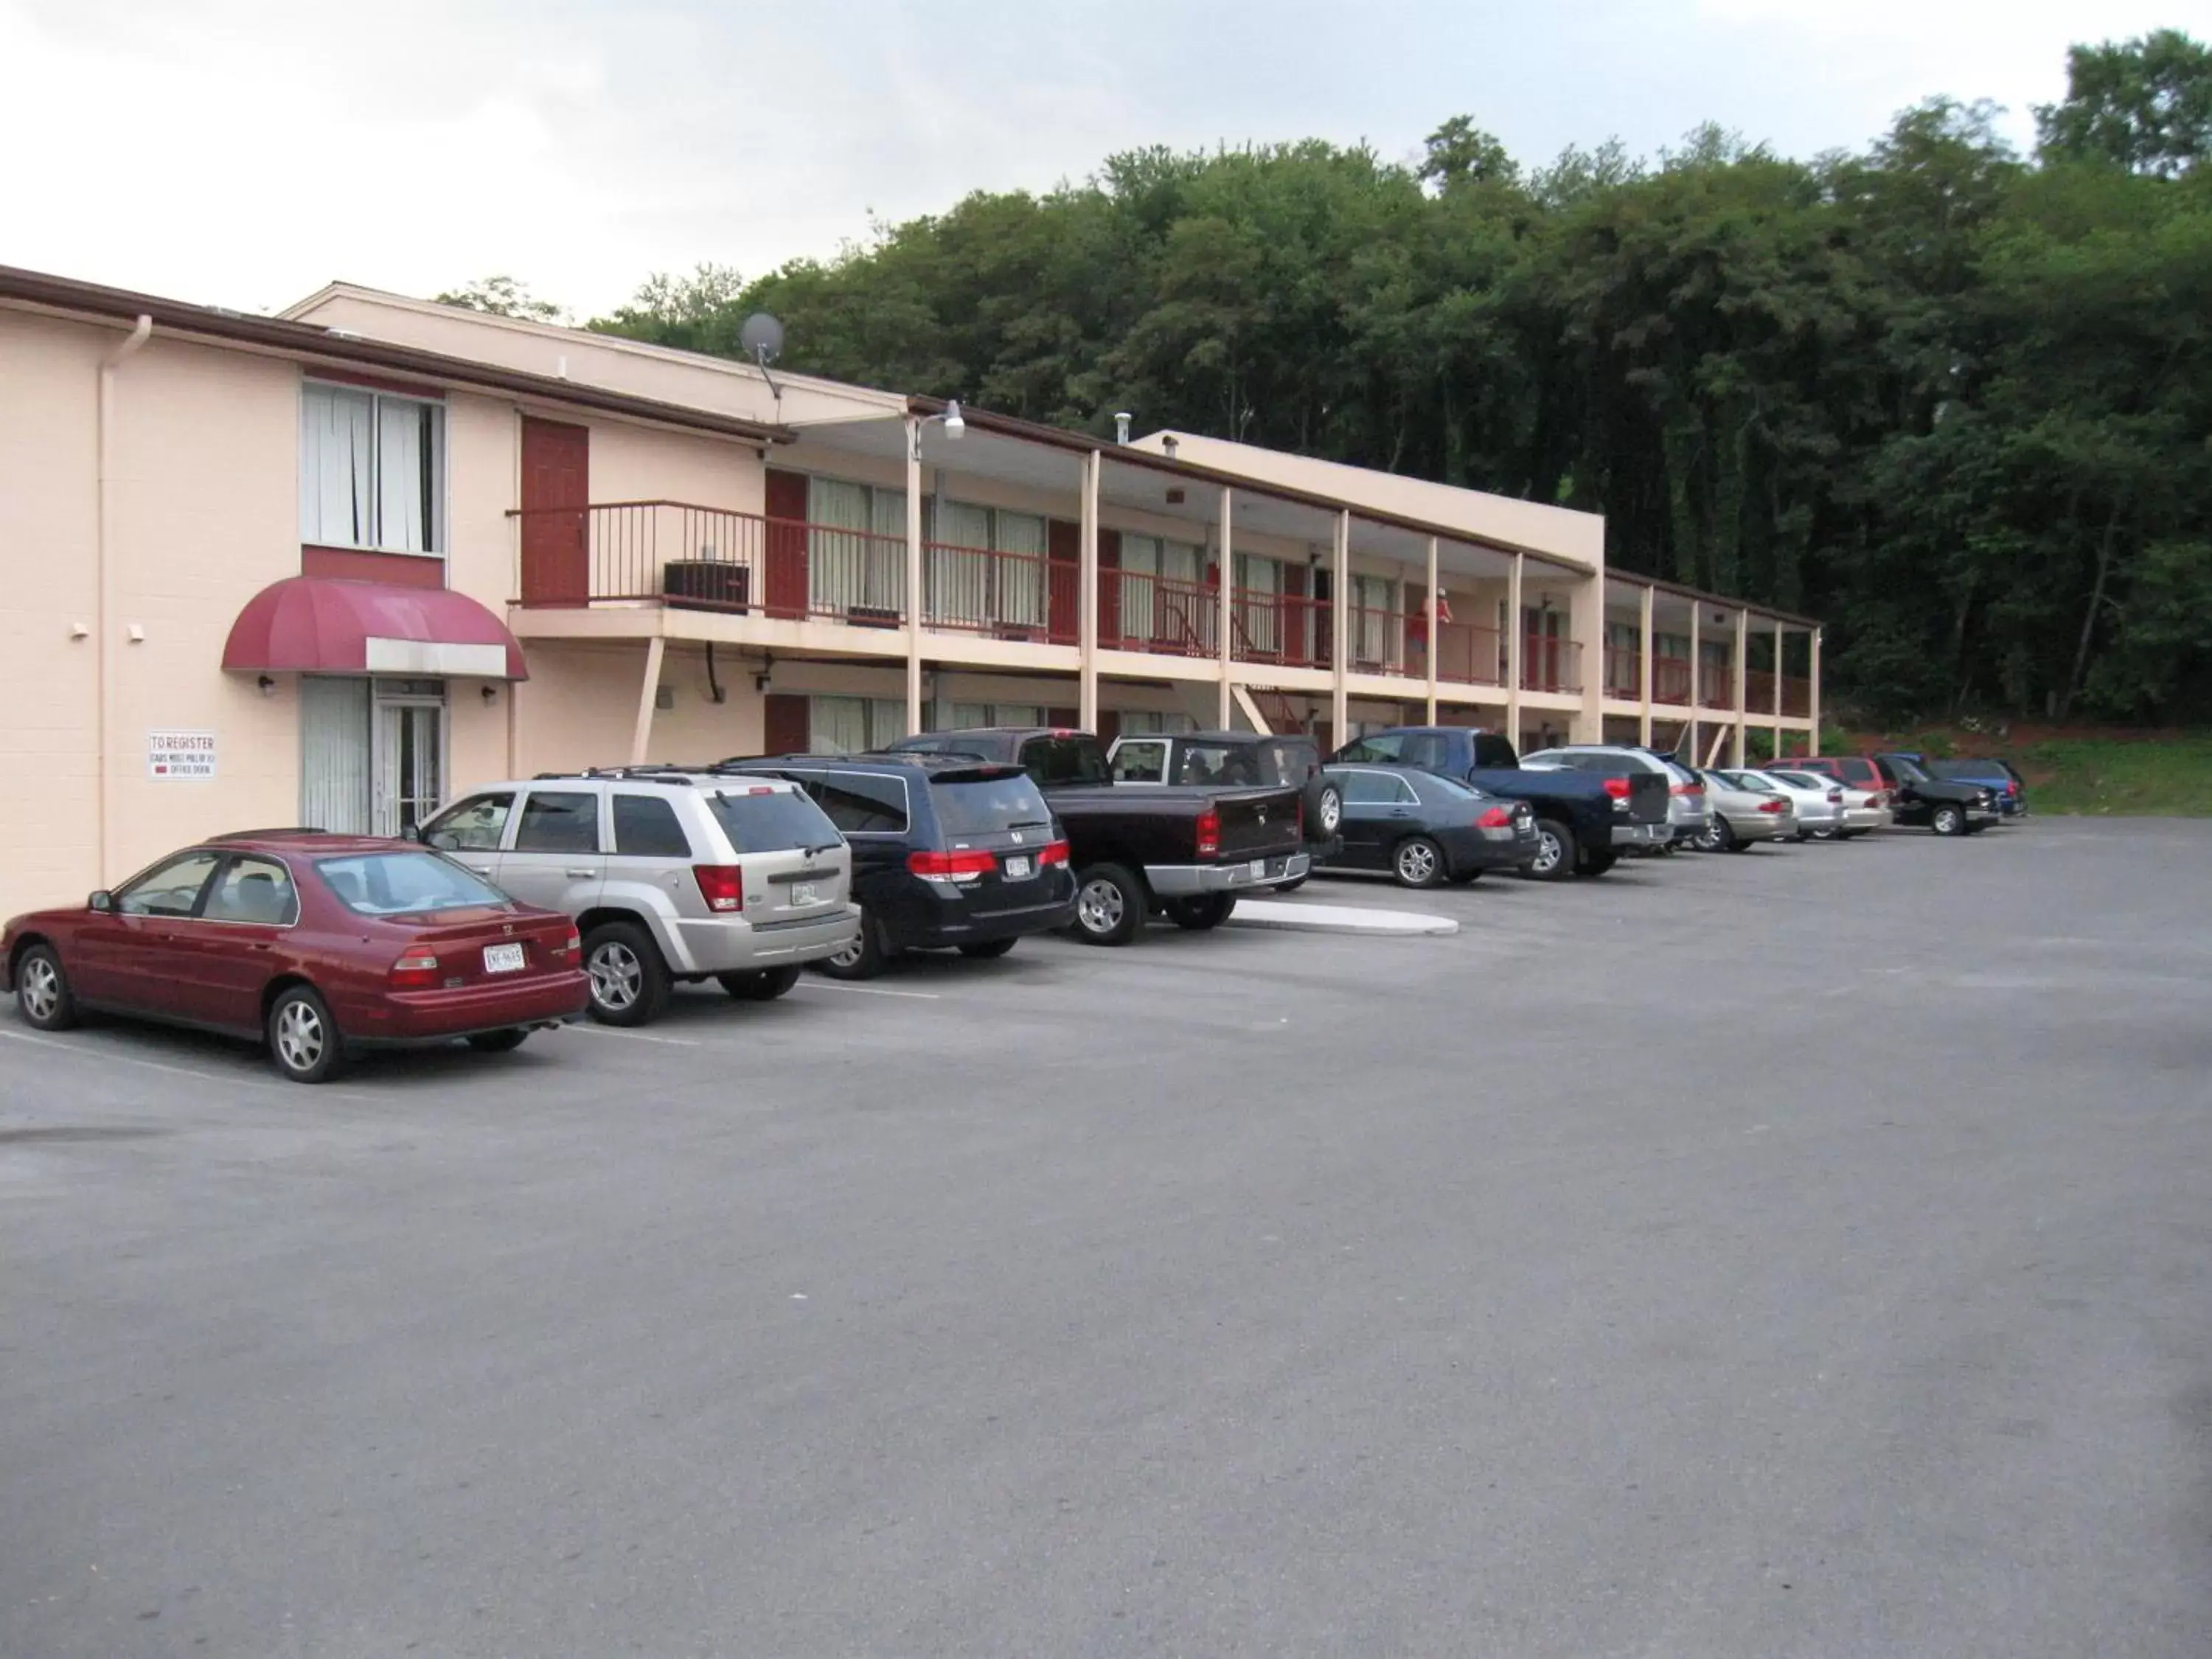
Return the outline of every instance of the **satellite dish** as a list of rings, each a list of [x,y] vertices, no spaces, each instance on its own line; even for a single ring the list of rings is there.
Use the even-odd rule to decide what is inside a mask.
[[[746,352],[757,362],[764,366],[775,361],[781,354],[784,340],[784,329],[775,316],[761,311],[748,317],[741,329],[740,342]]]

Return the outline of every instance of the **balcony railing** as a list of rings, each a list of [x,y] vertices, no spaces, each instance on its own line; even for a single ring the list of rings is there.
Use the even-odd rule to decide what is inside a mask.
[[[1617,646],[1605,647],[1605,677],[1603,686],[1605,695],[1614,699],[1638,700],[1642,696],[1640,649]]]
[[[1523,641],[1522,689],[1557,693],[1576,693],[1581,690],[1580,643],[1547,635],[1526,635]]]
[[[1232,654],[1237,660],[1291,666],[1327,668],[1331,662],[1332,620],[1328,604],[1307,596],[1239,588],[1232,597]]]
[[[1455,684],[1504,686],[1507,678],[1502,634],[1497,629],[1444,622],[1437,628],[1437,666],[1438,680]]]
[[[1655,702],[1687,707],[1692,702],[1692,666],[1689,659],[1662,654],[1654,657],[1652,681],[1652,698]]]
[[[1699,678],[1700,693],[1698,700],[1699,706],[1706,708],[1733,711],[1735,708],[1734,668],[1732,665],[1708,663],[1702,665]]]
[[[1073,562],[1050,560],[1046,555],[980,550],[933,542],[924,544],[924,623],[930,628],[979,634],[995,638],[1073,645],[1079,643],[1079,567]]]
[[[1109,568],[1100,570],[1099,642],[1103,648],[1206,658],[1218,653],[1218,592],[1200,583]]]
[[[1784,675],[1782,684],[1782,707],[1784,716],[1802,719],[1810,717],[1813,684],[1808,678]]]
[[[1425,656],[1416,664],[1409,643],[1425,653],[1425,642],[1419,638],[1417,627],[1409,638],[1408,623],[1415,620],[1401,611],[1353,605],[1346,610],[1346,668],[1352,672],[1394,676],[1427,675]]]

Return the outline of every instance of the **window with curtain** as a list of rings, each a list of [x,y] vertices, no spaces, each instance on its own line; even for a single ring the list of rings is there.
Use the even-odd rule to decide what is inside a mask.
[[[301,532],[302,541],[313,544],[416,553],[443,551],[444,410],[438,403],[310,381],[302,386],[301,440]]]
[[[902,490],[817,477],[808,480],[808,573],[811,609],[846,613],[854,609],[902,611],[905,575],[905,497]]]
[[[1235,559],[1237,612],[1243,635],[1240,645],[1258,653],[1274,655],[1281,652],[1283,631],[1278,599],[1281,587],[1280,564],[1270,556],[1240,554]]]
[[[881,749],[907,735],[905,728],[905,705],[902,700],[834,696],[816,696],[809,698],[810,746],[814,752],[850,754]]]
[[[1140,710],[1121,711],[1119,716],[1119,730],[1122,734],[1139,735],[1181,734],[1196,731],[1197,726],[1194,718],[1185,713]]]
[[[1354,613],[1353,658],[1355,664],[1381,665],[1394,664],[1399,659],[1398,625],[1394,597],[1395,583],[1385,576],[1356,575],[1352,582]]]

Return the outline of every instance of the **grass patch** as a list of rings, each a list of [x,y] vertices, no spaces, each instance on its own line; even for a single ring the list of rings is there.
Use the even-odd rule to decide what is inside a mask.
[[[2212,816],[2212,734],[2191,734],[2133,740],[2098,738],[2052,738],[2027,744],[2012,759],[2028,780],[2031,810],[2039,813],[2109,816]]]

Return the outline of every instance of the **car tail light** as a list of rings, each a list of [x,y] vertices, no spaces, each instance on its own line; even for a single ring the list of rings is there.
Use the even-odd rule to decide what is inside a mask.
[[[1515,819],[1510,810],[1503,806],[1492,806],[1483,812],[1476,821],[1477,827],[1482,829],[1505,829],[1512,827]]]
[[[551,954],[556,957],[574,956],[580,953],[580,935],[579,931],[573,924],[568,931],[564,942],[555,949]]]
[[[2008,780],[2004,787],[2004,793],[2008,795],[2016,794],[2018,788],[2017,781]]]
[[[1778,798],[1761,801],[1755,809],[1760,813],[1779,815],[1788,811],[1787,802]]]
[[[742,866],[700,864],[692,866],[694,876],[702,897],[711,910],[719,913],[739,912],[743,909]]]
[[[1047,843],[1039,852],[1038,861],[1041,866],[1064,866],[1071,862],[1071,844],[1065,841],[1054,841]]]
[[[1630,780],[1625,777],[1607,777],[1602,781],[1604,791],[1610,797],[1617,800],[1626,800],[1631,797],[1632,787]]]
[[[988,849],[956,849],[948,851],[921,850],[908,854],[908,866],[910,872],[927,879],[972,879],[992,872],[997,866],[997,855]]]
[[[1201,812],[1196,822],[1196,853],[1199,857],[1218,856],[1220,848],[1220,819],[1218,811],[1209,806]]]
[[[388,975],[388,984],[392,989],[429,988],[439,985],[441,963],[437,955],[427,951],[410,949],[392,963]]]
[[[1831,789],[1827,793],[1826,799],[1832,804],[1841,804],[1844,799],[1843,792],[1839,789]]]

